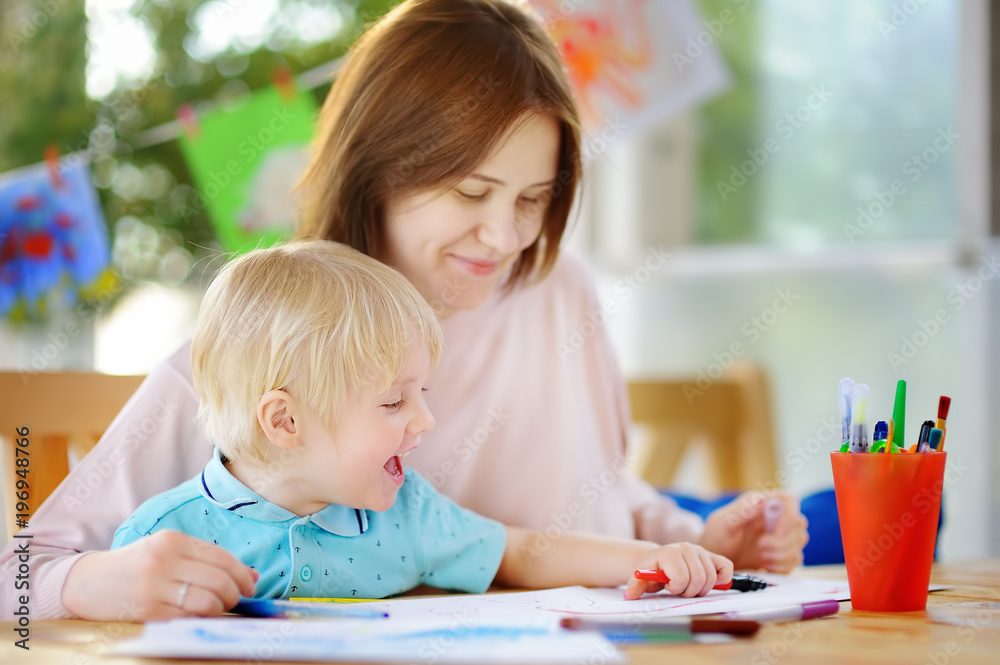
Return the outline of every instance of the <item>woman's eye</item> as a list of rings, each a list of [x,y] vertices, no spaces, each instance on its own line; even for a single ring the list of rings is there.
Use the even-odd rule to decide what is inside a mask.
[[[468,192],[460,190],[456,190],[460,196],[464,199],[468,201],[479,201],[484,200],[487,196],[489,192],[483,192],[479,193],[473,192]]]
[[[526,195],[519,198],[522,205],[538,209],[545,208],[548,206],[552,198],[552,193],[547,190],[530,196]]]
[[[520,214],[533,218],[542,216],[546,210],[547,202],[541,197],[519,197],[518,207]]]

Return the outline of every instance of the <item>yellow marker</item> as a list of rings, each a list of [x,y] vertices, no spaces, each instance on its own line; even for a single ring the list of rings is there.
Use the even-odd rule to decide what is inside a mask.
[[[317,602],[349,603],[372,602],[380,602],[386,599],[345,598],[300,598],[294,597],[288,599],[292,601]]]

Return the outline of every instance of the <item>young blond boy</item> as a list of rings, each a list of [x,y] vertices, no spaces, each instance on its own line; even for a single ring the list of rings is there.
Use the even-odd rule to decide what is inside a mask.
[[[217,450],[201,474],[143,504],[116,532],[113,549],[163,529],[181,531],[222,547],[259,572],[254,597],[387,597],[420,585],[482,593],[493,581],[506,586],[533,588],[569,585],[616,586],[627,581],[626,599],[664,586],[630,578],[636,568],[660,568],[668,574],[670,591],[688,596],[701,595],[732,576],[732,562],[689,543],[666,545],[570,533],[557,537],[544,553],[529,547],[535,533],[504,525],[457,506],[401,462],[435,423],[422,394],[443,345],[435,313],[406,279],[384,264],[344,246],[325,241],[304,241],[248,253],[225,266],[212,284],[202,304],[192,348],[194,383],[201,400],[199,417]],[[179,584],[177,606],[184,612],[198,613],[211,581],[194,579]]]

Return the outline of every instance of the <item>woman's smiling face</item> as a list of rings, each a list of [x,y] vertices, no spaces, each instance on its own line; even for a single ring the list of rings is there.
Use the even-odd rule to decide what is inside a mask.
[[[557,174],[560,134],[557,120],[547,115],[529,113],[513,126],[497,150],[469,175],[453,187],[410,193],[390,200],[387,206],[385,224],[386,252],[382,259],[402,272],[441,316],[477,307],[484,303],[521,253],[539,237]]]

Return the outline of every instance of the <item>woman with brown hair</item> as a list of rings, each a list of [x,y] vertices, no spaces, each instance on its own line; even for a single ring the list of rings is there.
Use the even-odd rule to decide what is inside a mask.
[[[303,234],[344,242],[400,270],[440,314],[446,350],[428,387],[427,402],[438,423],[407,461],[457,503],[505,523],[540,531],[531,548],[543,551],[566,530],[581,530],[666,543],[689,540],[732,559],[737,566],[786,571],[799,564],[807,535],[795,498],[783,497],[786,509],[773,532],[765,533],[762,501],[749,498],[718,510],[705,522],[661,496],[626,469],[627,395],[609,345],[599,325],[583,345],[566,353],[566,341],[600,310],[590,275],[580,259],[558,249],[580,179],[580,130],[576,111],[555,47],[530,12],[501,0],[408,0],[370,28],[355,45],[324,106],[319,123],[315,157],[302,186],[305,204]],[[179,614],[218,614],[253,592],[254,573],[221,548],[177,533],[161,532],[107,553],[115,528],[144,500],[191,477],[204,466],[213,449],[193,420],[199,403],[193,389],[187,344],[149,376],[95,448],[33,517],[32,616],[143,620]],[[17,558],[9,544],[2,558],[0,616],[12,617]],[[97,469],[111,469],[84,498],[73,489]]]

